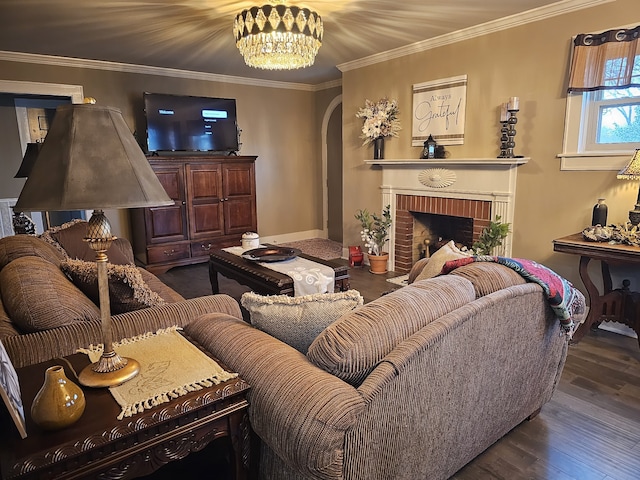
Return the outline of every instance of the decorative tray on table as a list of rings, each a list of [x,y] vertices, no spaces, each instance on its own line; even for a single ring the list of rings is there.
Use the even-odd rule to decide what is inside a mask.
[[[243,258],[248,260],[262,262],[275,262],[287,260],[297,256],[302,252],[299,249],[286,247],[262,247],[245,251],[242,255]]]

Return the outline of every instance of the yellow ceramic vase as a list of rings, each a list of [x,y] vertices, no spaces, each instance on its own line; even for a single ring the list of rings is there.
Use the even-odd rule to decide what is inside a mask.
[[[80,387],[67,378],[63,366],[54,366],[46,369],[44,384],[36,395],[31,408],[31,415],[34,422],[44,430],[57,430],[68,426],[76,422],[83,414],[85,407],[85,396]]]

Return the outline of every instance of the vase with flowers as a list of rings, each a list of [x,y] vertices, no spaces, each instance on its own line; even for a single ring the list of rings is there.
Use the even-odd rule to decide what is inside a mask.
[[[383,210],[381,215],[369,212],[365,209],[361,209],[355,214],[355,218],[360,221],[361,227],[361,237],[365,244],[365,248],[367,249],[371,273],[381,274],[387,272],[388,253],[383,251],[384,248],[389,239],[388,237],[392,222],[389,204]]]
[[[377,102],[373,102],[367,99],[365,102],[365,107],[361,108],[356,114],[356,118],[363,118],[364,121],[360,138],[364,139],[363,145],[374,144],[374,159],[382,159],[384,156],[383,150],[384,146],[384,137],[398,137],[398,132],[401,128],[398,116],[398,107],[397,100],[390,100],[386,97],[381,99]]]

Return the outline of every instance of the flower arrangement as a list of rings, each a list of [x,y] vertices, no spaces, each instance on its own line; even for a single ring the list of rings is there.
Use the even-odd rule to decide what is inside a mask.
[[[376,138],[389,136],[398,137],[398,131],[401,129],[398,117],[398,109],[397,100],[390,101],[385,97],[374,103],[367,99],[365,102],[365,107],[360,109],[355,116],[358,118],[365,118],[360,138],[364,139],[363,145],[373,142]]]
[[[388,235],[392,222],[389,204],[383,209],[381,217],[375,213],[371,214],[366,210],[360,210],[355,214],[355,218],[360,221],[362,229],[361,236],[370,255],[381,255],[384,247],[388,239]]]

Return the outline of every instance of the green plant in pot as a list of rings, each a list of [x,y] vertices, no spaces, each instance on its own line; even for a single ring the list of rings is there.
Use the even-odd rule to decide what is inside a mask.
[[[381,215],[360,209],[354,216],[361,223],[361,237],[364,242],[369,256],[370,270],[373,273],[386,273],[387,269],[388,253],[384,252],[384,248],[389,239],[388,237],[392,222],[389,204],[383,210]]]
[[[510,232],[510,224],[501,222],[501,217],[496,215],[495,220],[491,221],[488,227],[483,230],[478,240],[473,244],[472,249],[474,255],[491,255],[494,248],[502,245],[503,241]]]

